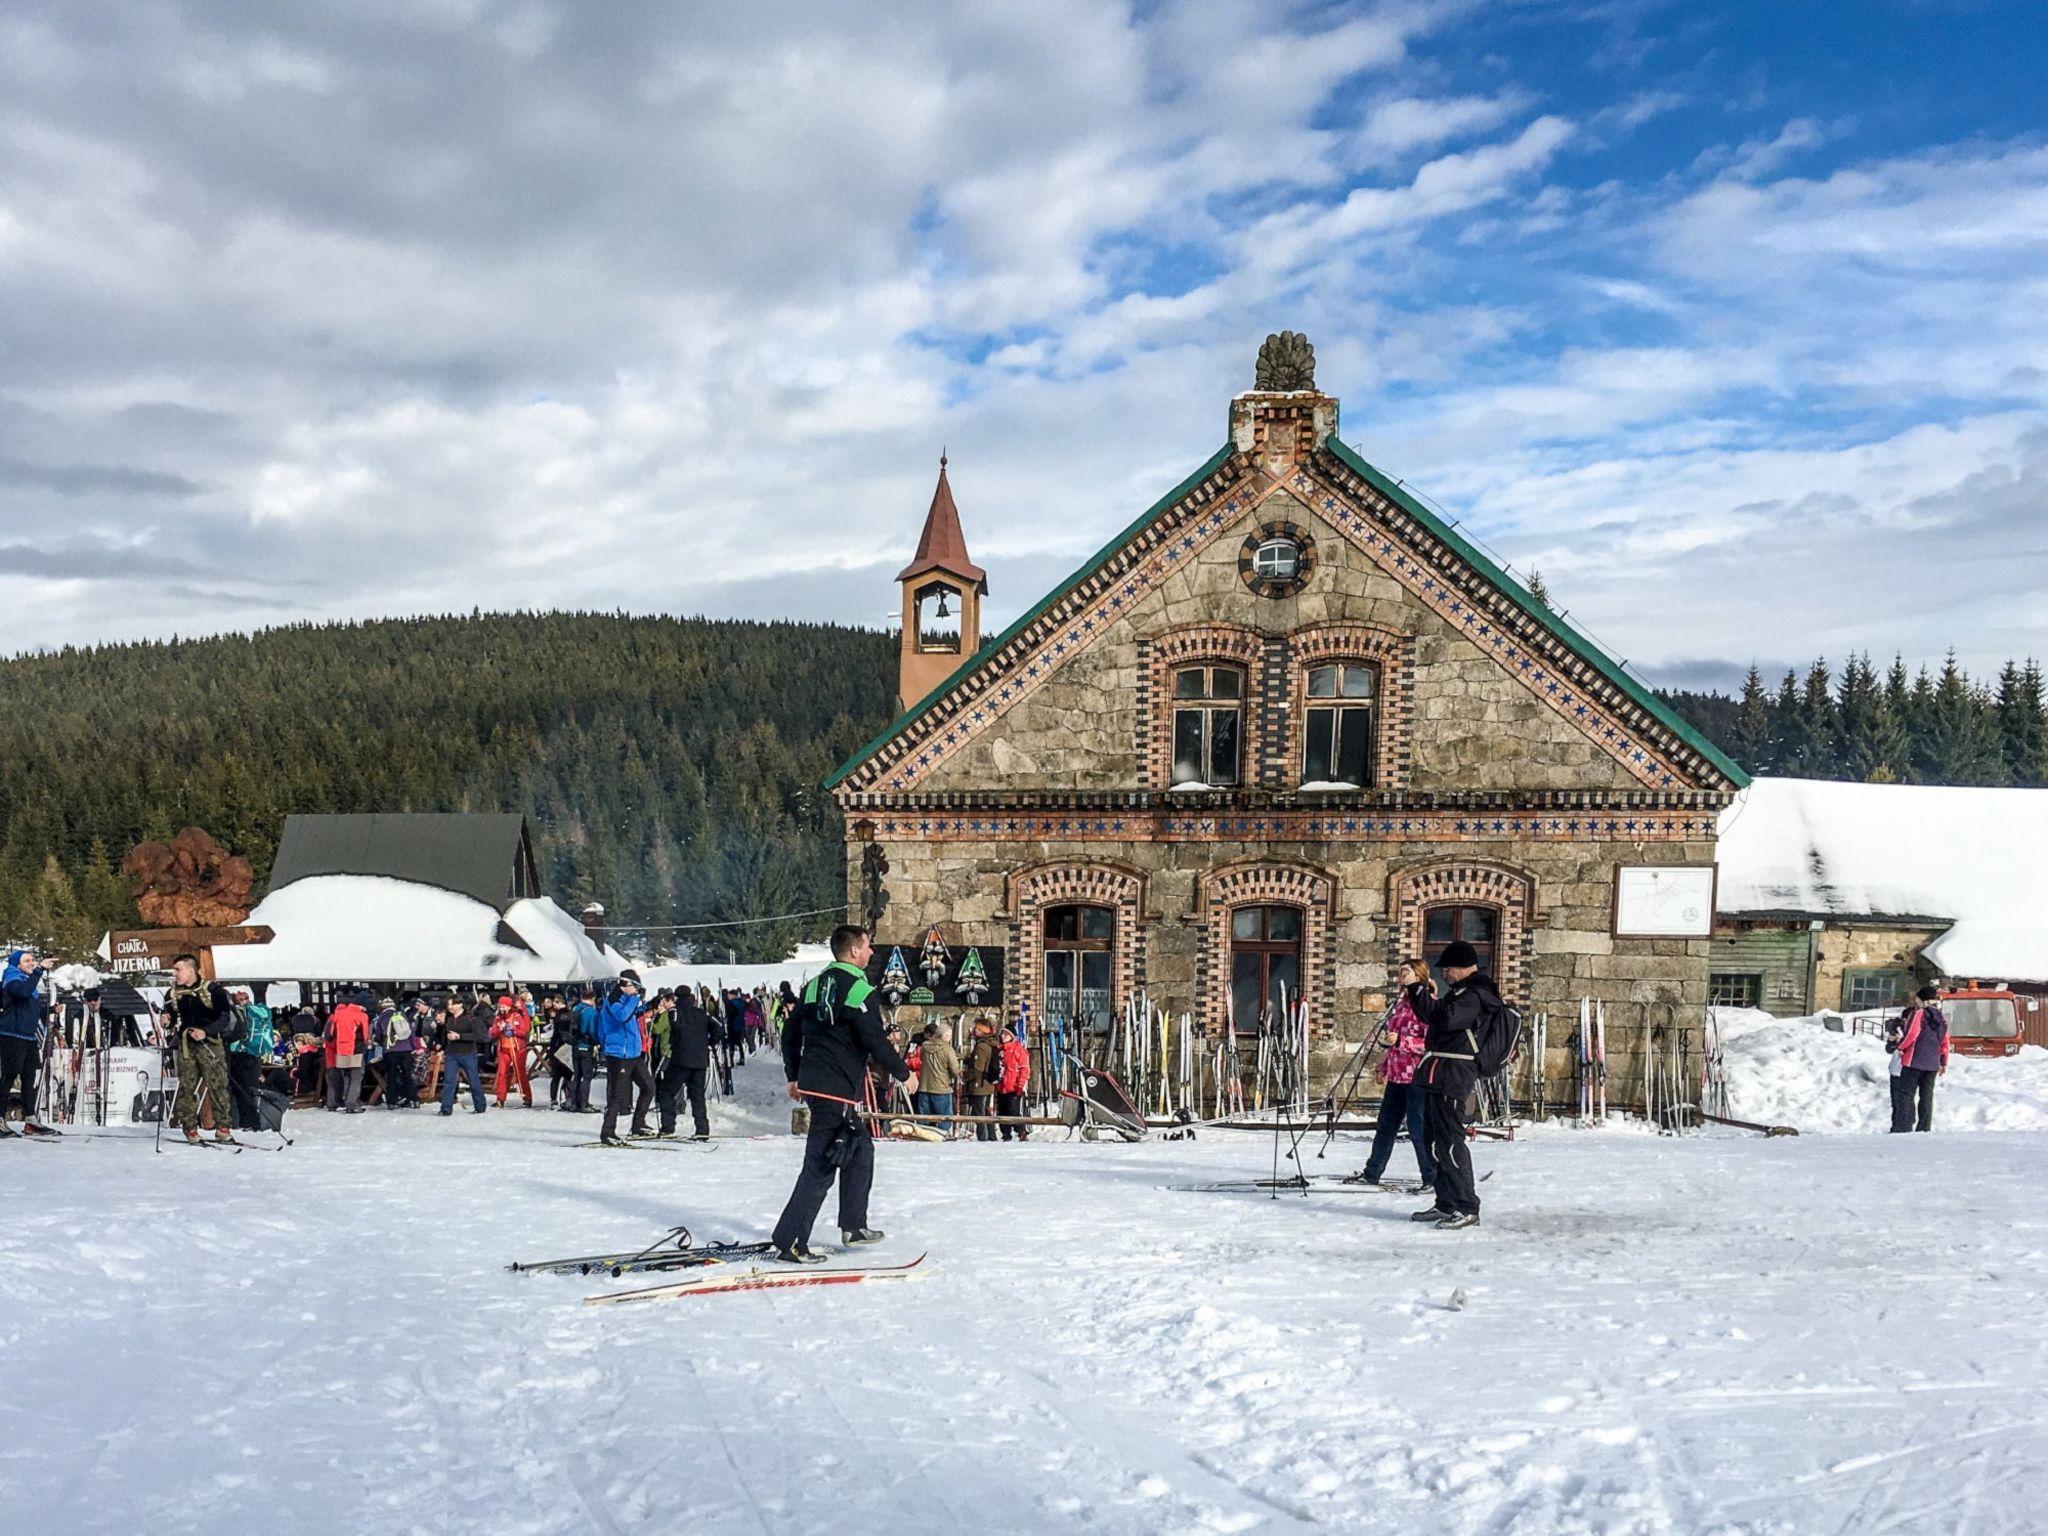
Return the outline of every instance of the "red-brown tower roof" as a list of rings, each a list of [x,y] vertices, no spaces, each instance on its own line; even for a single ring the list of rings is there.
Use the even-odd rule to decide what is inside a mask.
[[[958,514],[946,473],[947,459],[942,452],[938,481],[913,561],[899,573],[898,582],[907,582],[935,570],[974,584],[979,591],[987,593],[986,572],[969,558]]]

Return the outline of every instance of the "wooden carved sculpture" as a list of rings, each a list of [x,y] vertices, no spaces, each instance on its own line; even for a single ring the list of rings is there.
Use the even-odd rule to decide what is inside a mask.
[[[248,860],[232,855],[203,829],[189,826],[169,842],[143,842],[132,848],[121,865],[143,921],[157,927],[209,927],[239,925],[249,914],[254,892],[254,871]]]

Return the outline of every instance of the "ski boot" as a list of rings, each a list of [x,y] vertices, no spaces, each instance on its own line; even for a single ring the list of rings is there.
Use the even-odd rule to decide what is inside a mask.
[[[878,1230],[863,1227],[852,1231],[842,1230],[841,1236],[843,1244],[848,1247],[878,1243],[883,1240],[886,1234]]]
[[[1456,1214],[1440,1207],[1433,1206],[1412,1214],[1409,1220],[1419,1223],[1441,1223]]]
[[[1435,1230],[1452,1231],[1476,1227],[1480,1224],[1477,1213],[1454,1213],[1446,1216],[1435,1224]]]
[[[826,1261],[827,1256],[812,1251],[806,1243],[799,1242],[787,1247],[772,1247],[767,1257],[780,1262],[799,1265],[818,1264]]]

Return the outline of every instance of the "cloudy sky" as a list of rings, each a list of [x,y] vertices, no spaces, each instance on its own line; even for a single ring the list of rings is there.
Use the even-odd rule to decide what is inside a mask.
[[[1305,329],[1355,448],[1443,503],[1641,670],[1680,683],[1860,649],[1989,665],[2048,643],[2048,149],[2038,83],[2048,56],[2023,4],[1848,0],[1769,6],[1627,0],[1354,6],[1251,0],[762,6],[471,0],[13,2],[0,18],[0,648],[9,650],[350,616],[552,606],[883,621],[943,447],[1000,624],[1214,449],[1266,331]]]

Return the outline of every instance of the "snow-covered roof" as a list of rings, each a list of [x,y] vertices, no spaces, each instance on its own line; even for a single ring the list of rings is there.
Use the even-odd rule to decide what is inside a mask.
[[[592,943],[578,922],[547,897],[512,901],[502,914],[482,901],[446,889],[388,877],[338,874],[303,877],[265,897],[246,921],[276,930],[270,944],[214,948],[216,974],[224,980],[505,982],[554,983],[608,979],[620,968]]]
[[[1760,777],[1739,794],[1720,819],[1718,910],[1724,916],[1763,915],[1911,919],[1950,925],[1924,952],[1945,974],[2011,980],[2048,981],[2048,904],[2041,899],[2041,872],[2048,869],[2048,790],[1863,784]]]

